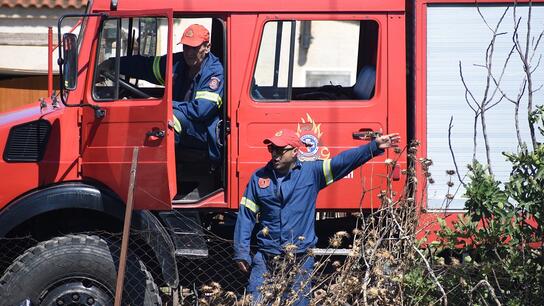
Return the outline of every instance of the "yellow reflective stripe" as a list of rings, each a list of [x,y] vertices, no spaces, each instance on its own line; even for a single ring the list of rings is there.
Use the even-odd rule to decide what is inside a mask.
[[[257,213],[259,210],[259,206],[254,203],[254,202],[249,199],[245,197],[242,197],[240,204],[244,206],[255,213]]]
[[[182,129],[182,127],[181,123],[177,117],[173,116],[174,128],[175,132],[180,133],[181,133]]]
[[[333,179],[333,174],[331,168],[331,159],[327,159],[323,161],[323,170],[326,183],[326,185],[327,185],[331,184],[334,180]]]
[[[219,94],[210,92],[208,91],[197,91],[195,97],[195,99],[205,99],[213,102],[216,103],[218,108],[221,106],[222,102],[221,96]]]
[[[164,80],[161,74],[160,67],[160,61],[161,57],[157,56],[154,58],[153,65],[153,71],[154,75],[158,82],[162,85],[164,85]]]

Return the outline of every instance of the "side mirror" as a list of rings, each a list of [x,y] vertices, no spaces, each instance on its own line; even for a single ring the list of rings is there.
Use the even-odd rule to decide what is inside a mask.
[[[72,33],[64,33],[62,42],[64,59],[63,60],[63,82],[65,90],[72,90],[76,89],[77,85],[78,64],[77,60],[78,56],[77,43],[77,36]]]

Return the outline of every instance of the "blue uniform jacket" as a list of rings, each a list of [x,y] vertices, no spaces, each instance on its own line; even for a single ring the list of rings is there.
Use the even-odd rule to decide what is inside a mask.
[[[295,166],[284,178],[280,185],[270,162],[264,167],[256,171],[251,177],[241,201],[234,234],[234,260],[244,260],[251,264],[250,249],[251,234],[258,218],[257,246],[260,251],[272,254],[281,254],[286,244],[292,243],[298,246],[297,252],[303,252],[316,245],[317,239],[315,232],[315,209],[318,192],[335,181],[340,179],[375,156],[382,154],[383,150],[379,149],[376,142],[372,141],[368,144],[342,152],[331,159],[301,162],[299,160]],[[263,228],[267,228],[269,233],[263,233]]]
[[[175,120],[175,129],[178,134],[176,138],[184,146],[207,149],[211,160],[217,162],[221,159],[217,139],[217,128],[220,118],[220,108],[222,104],[224,85],[224,72],[223,67],[218,58],[209,52],[201,65],[200,71],[192,80],[188,76],[188,66],[185,62],[182,51],[173,55],[173,104]],[[164,77],[166,69],[166,55],[153,57],[137,56],[120,57],[120,73],[138,79],[142,79],[155,84],[164,85]]]

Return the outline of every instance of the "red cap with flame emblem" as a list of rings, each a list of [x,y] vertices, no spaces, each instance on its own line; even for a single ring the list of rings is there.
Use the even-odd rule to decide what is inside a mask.
[[[297,134],[293,130],[287,129],[281,129],[274,134],[274,136],[265,139],[263,142],[266,146],[272,144],[278,147],[285,147],[289,145],[293,147],[297,147],[306,146],[306,144],[302,142]]]

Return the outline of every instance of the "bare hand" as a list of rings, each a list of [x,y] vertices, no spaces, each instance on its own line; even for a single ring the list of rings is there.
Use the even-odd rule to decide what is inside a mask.
[[[242,260],[241,261],[237,261],[237,264],[240,270],[245,273],[249,273],[250,268],[248,263],[246,261]]]
[[[399,133],[391,133],[393,134],[383,135],[381,136],[376,138],[376,144],[377,142],[379,148],[382,149],[386,149],[392,147],[399,147],[400,137]]]

